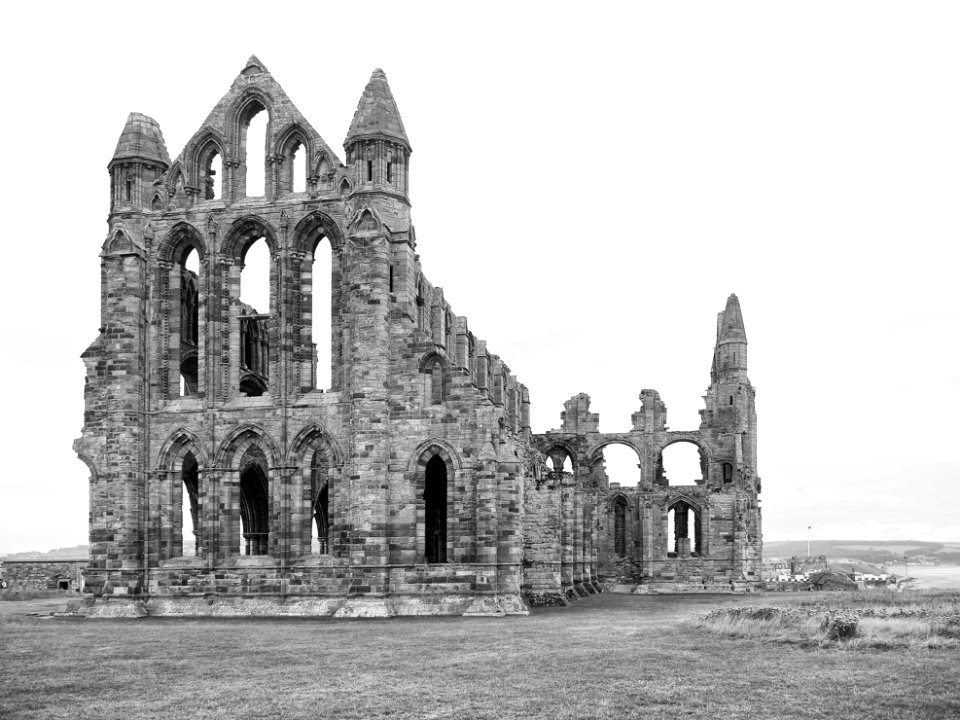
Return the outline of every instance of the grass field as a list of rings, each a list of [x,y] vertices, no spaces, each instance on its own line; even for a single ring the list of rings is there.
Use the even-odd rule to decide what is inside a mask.
[[[29,617],[8,611],[0,616],[0,718],[271,718],[759,718],[865,718],[960,718],[960,651],[947,649],[882,650],[835,645],[827,648],[770,642],[761,638],[730,638],[706,632],[691,620],[720,605],[757,605],[758,597],[700,596],[630,596],[606,594],[587,598],[570,607],[536,611],[528,617],[497,619],[446,618],[373,620],[225,620],[203,619],[87,620]],[[761,601],[795,603],[802,599],[766,596]],[[816,596],[804,592],[804,603]]]

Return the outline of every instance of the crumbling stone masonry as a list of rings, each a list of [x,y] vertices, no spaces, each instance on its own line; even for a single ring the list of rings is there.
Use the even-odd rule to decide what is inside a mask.
[[[534,437],[529,426],[529,392],[422,273],[408,197],[410,144],[385,75],[377,69],[364,90],[345,141],[345,162],[318,135],[257,58],[253,56],[176,160],[170,161],[158,123],[132,112],[108,167],[111,177],[109,231],[101,253],[101,333],[82,356],[87,369],[85,423],[75,448],[90,470],[90,561],[85,573],[87,614],[146,613],[395,615],[399,614],[524,614],[528,603],[563,603],[608,585],[643,589],[704,587],[746,588],[757,584],[760,543],[753,390],[746,378],[746,340],[734,296],[722,317],[713,379],[699,432],[669,433],[660,397],[648,390],[629,434],[600,435],[585,394],[568,401],[562,429]],[[658,452],[677,439],[697,443],[704,454],[705,479],[693,487],[666,487],[657,471]],[[269,308],[254,308],[239,299],[246,250],[264,240],[271,256]],[[602,470],[602,447],[620,441],[638,450],[644,478],[636,490],[611,489]],[[257,114],[266,112],[265,187],[247,187],[248,164],[261,162],[259,150],[247,145],[247,128]],[[331,338],[311,337],[315,290],[329,296]],[[682,507],[693,520],[672,549],[665,546],[667,517]],[[314,257],[329,252],[330,278],[313,276]],[[330,387],[318,387],[318,362],[330,367]],[[565,455],[573,459],[573,472],[560,471]],[[195,252],[199,270],[186,267]]]

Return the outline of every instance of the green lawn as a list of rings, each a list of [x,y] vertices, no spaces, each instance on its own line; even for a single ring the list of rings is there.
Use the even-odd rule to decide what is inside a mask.
[[[953,650],[882,650],[807,647],[712,635],[683,620],[722,603],[756,604],[759,598],[622,596],[606,594],[587,598],[570,607],[535,610],[530,616],[499,619],[403,618],[384,620],[212,620],[202,619],[80,620],[0,614],[0,718],[251,718],[625,718],[909,718],[960,718],[960,652]]]

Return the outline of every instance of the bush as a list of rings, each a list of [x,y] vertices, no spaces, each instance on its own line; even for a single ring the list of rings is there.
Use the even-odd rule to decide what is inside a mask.
[[[856,637],[859,618],[855,613],[847,611],[842,611],[834,613],[829,613],[824,617],[824,621],[821,625],[821,630],[825,632],[827,639],[835,641],[848,640]]]

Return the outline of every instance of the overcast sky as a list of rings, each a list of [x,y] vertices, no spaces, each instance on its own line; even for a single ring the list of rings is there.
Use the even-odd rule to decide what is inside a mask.
[[[83,423],[83,352],[99,328],[99,254],[109,208],[108,163],[130,110],[158,119],[172,157],[177,155],[253,53],[257,54],[328,144],[339,152],[358,101],[373,68],[385,69],[413,147],[410,183],[419,250],[427,276],[530,390],[534,432],[558,427],[563,401],[580,391],[590,394],[604,431],[627,431],[642,388],[657,388],[668,407],[670,429],[696,429],[708,381],[717,315],[731,291],[740,297],[750,346],[749,375],[757,390],[764,535],[769,540],[813,538],[960,540],[960,303],[957,279],[960,231],[960,4],[835,1],[818,3],[477,3],[466,9],[460,3],[229,3],[218,13],[213,3],[18,4],[4,11],[2,148],[5,233],[2,354],[4,471],[0,475],[0,552],[41,550],[87,542],[87,469],[70,448]],[[612,479],[633,485],[637,478],[610,462]]]

